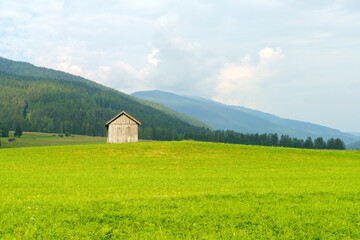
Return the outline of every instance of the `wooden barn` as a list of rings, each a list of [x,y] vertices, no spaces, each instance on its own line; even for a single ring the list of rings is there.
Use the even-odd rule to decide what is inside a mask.
[[[138,127],[141,123],[124,111],[123,111],[117,115],[112,119],[105,124],[105,127],[107,127],[107,142],[110,143],[121,143],[134,142],[138,142]]]

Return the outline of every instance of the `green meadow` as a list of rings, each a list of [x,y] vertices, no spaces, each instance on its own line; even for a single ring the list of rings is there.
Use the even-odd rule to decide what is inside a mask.
[[[34,132],[23,132],[23,134],[20,138],[16,138],[14,143],[7,140],[10,138],[14,138],[14,131],[10,131],[9,137],[3,138],[5,137],[0,137],[1,145],[2,148],[11,148],[26,147],[43,146],[66,145],[92,144],[102,143],[106,143],[106,137],[96,137],[81,135],[72,135],[67,137],[63,134],[46,133]]]
[[[124,144],[103,144],[0,149],[0,239],[360,239],[360,151],[326,151],[195,142],[191,141],[176,142],[144,142]]]

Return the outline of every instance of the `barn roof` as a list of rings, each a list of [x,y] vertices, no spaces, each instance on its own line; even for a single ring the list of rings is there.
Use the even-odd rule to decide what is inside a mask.
[[[139,125],[141,125],[141,123],[134,118],[124,111],[121,112],[105,124],[105,128],[106,127],[112,122],[118,118],[123,115],[125,115]]]

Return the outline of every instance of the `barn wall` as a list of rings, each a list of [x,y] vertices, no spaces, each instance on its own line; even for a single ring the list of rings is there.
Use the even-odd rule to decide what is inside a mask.
[[[123,115],[118,118],[118,119],[114,120],[111,124],[108,125],[108,135],[107,142],[110,143],[121,143],[134,142],[138,142],[138,126],[135,122],[124,115]]]

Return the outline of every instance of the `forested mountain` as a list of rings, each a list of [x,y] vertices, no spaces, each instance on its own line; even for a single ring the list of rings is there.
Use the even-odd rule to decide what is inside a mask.
[[[0,127],[7,127],[14,130],[19,125],[24,131],[33,131],[62,133],[66,132],[78,134],[105,136],[106,132],[104,125],[107,121],[123,110],[138,119],[142,124],[139,131],[140,138],[160,139],[159,136],[171,140],[188,133],[200,133],[210,131],[206,125],[197,120],[175,112],[157,104],[144,101],[80,77],[59,71],[37,67],[29,63],[17,62],[0,58]]]
[[[142,99],[156,102],[181,113],[197,118],[215,129],[230,130],[245,133],[256,133],[260,134],[267,133],[276,133],[279,135],[286,135],[293,137],[304,139],[308,137],[316,138],[321,136],[325,139],[334,138],[341,138],[344,142],[349,143],[354,142],[360,139],[359,137],[326,127],[310,123],[287,119],[285,119],[266,113],[242,107],[225,105],[211,100],[189,97],[185,97],[170,93],[161,91],[145,91],[132,93],[132,95]]]

